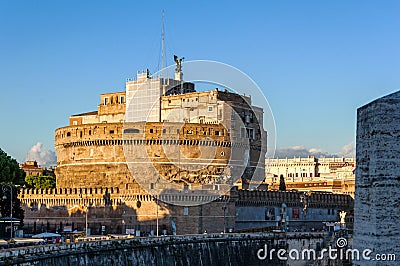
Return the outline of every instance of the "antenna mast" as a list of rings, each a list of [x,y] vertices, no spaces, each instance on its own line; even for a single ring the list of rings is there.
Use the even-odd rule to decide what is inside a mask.
[[[165,56],[164,39],[164,10],[162,10],[162,64],[161,68],[162,66],[162,71],[161,76],[163,80],[163,85],[164,83],[164,74],[165,60]]]

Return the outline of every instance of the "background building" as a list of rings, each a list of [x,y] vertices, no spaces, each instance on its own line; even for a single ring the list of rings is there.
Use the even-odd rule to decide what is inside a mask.
[[[53,167],[45,168],[47,167],[40,167],[37,162],[38,161],[27,161],[23,164],[20,164],[19,167],[25,172],[26,176],[54,176],[55,178],[55,175]]]
[[[301,191],[322,191],[345,194],[351,195],[354,199],[354,192],[355,176],[354,172],[355,168],[355,158],[316,158],[312,155],[307,158],[288,158],[266,159],[267,170],[266,177],[266,181],[269,185],[269,189],[279,189],[280,176],[283,175],[287,189],[293,189]]]

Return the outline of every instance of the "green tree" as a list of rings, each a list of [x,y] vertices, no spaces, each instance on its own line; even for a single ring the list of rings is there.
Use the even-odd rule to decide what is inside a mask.
[[[11,211],[11,201],[12,203],[12,208],[13,218],[17,218],[21,220],[20,226],[21,228],[23,224],[24,214],[24,210],[21,208],[20,201],[18,198],[19,186],[24,184],[25,173],[19,166],[18,162],[6,153],[1,149],[0,150],[0,210],[2,217],[10,217]],[[10,188],[11,186],[12,192],[11,194]]]
[[[56,180],[55,177],[51,176],[26,176],[25,179],[25,185],[29,188],[43,189],[48,188],[55,188],[56,184]]]
[[[0,183],[8,183],[16,185],[23,185],[24,183],[25,173],[21,168],[20,170],[19,165],[17,161],[9,156],[1,149],[0,150]]]
[[[1,184],[1,189],[0,194],[1,192],[0,203],[0,209],[2,217],[10,217],[11,209],[11,202],[10,204],[11,195],[10,190],[8,184]],[[21,207],[21,204],[19,199],[18,198],[19,188],[16,187],[12,185],[10,185],[12,189],[12,213],[13,213],[12,217],[20,219],[20,227],[23,227],[24,211]]]
[[[280,175],[280,179],[279,188],[280,191],[286,191],[286,186],[285,181],[283,175]]]

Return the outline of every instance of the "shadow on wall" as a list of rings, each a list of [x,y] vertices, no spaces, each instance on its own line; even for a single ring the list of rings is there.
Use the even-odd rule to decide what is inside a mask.
[[[123,200],[115,201],[116,195],[106,192],[102,195],[86,195],[73,198],[69,195],[62,195],[62,199],[58,198],[57,203],[53,200],[43,200],[43,196],[39,195],[30,198],[29,203],[25,200],[22,206],[25,212],[25,224],[23,228],[25,234],[35,234],[45,232],[56,232],[60,233],[86,230],[86,219],[89,234],[94,235],[117,234],[132,234],[144,236],[149,235],[156,235],[157,214],[156,210],[158,209],[159,233],[172,234],[171,223],[166,211],[165,204],[155,201],[152,197],[148,195],[140,197],[136,196]],[[53,195],[45,194],[48,197]],[[58,204],[63,201],[65,204]],[[100,196],[103,200],[99,201]],[[99,202],[104,204],[95,204]]]

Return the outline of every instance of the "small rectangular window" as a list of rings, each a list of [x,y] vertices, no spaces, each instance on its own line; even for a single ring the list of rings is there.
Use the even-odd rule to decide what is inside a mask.
[[[150,133],[153,133],[153,129],[150,129]]]
[[[78,125],[78,121],[74,120],[73,123],[73,125]]]
[[[120,98],[120,102],[121,104],[125,103],[125,99],[124,96],[121,96]]]
[[[109,101],[108,97],[105,97],[104,100],[104,105],[107,105]]]
[[[184,207],[184,210],[183,211],[185,216],[189,215],[188,214],[188,207]]]
[[[114,130],[110,130],[110,134],[114,134]]]
[[[209,112],[212,112],[213,111],[213,107],[211,106],[209,106],[208,109]]]

